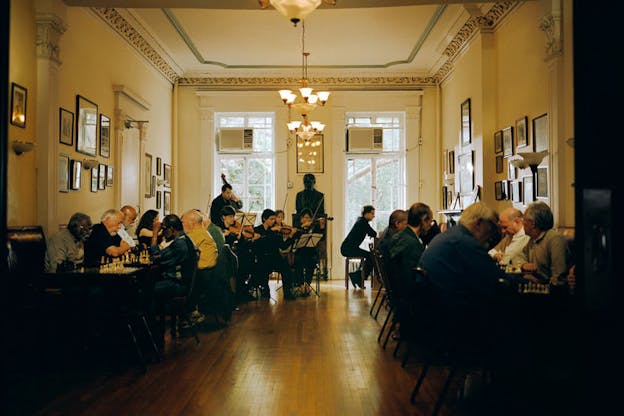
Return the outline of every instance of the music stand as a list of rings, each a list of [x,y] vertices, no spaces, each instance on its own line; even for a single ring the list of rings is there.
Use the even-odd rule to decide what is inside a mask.
[[[254,226],[256,221],[257,213],[249,212],[236,212],[235,216],[235,220],[236,222],[240,222],[243,226]]]
[[[320,233],[305,233],[307,234],[302,234],[296,242],[293,247],[295,251],[300,248],[316,248],[324,235]],[[320,297],[320,274],[318,262],[315,267],[314,273],[316,276],[315,283],[316,289],[311,287],[309,283],[304,280],[304,285],[308,287],[315,293],[317,297]]]

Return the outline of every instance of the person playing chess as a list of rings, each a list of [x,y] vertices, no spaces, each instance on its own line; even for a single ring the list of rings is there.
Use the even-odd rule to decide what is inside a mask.
[[[93,226],[90,236],[85,242],[85,253],[84,264],[88,267],[99,265],[103,258],[110,257],[116,258],[121,256],[130,250],[131,246],[118,235],[118,231],[120,230],[124,217],[123,213],[116,209],[110,209],[105,211],[101,218],[101,222]]]

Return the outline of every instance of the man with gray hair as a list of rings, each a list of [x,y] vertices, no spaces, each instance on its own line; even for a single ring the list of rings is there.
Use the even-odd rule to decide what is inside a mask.
[[[523,251],[529,261],[521,266],[524,274],[524,278],[535,282],[548,283],[555,285],[565,285],[569,264],[569,254],[567,244],[564,237],[553,229],[554,223],[553,215],[549,206],[540,200],[530,204],[525,211],[523,223],[525,231],[530,238]]]
[[[124,219],[123,213],[116,209],[110,209],[105,211],[101,218],[101,222],[93,226],[91,234],[85,243],[85,266],[95,266],[100,264],[102,258],[111,257],[118,257],[128,252],[131,248],[129,244],[121,239],[118,233]]]
[[[500,264],[511,264],[519,266],[526,263],[526,257],[523,250],[530,238],[525,233],[523,226],[523,215],[521,211],[513,207],[509,207],[500,214],[499,226],[501,231],[504,236],[498,244],[494,248],[489,251],[490,256],[496,260]]]
[[[90,234],[92,225],[91,218],[87,215],[80,212],[75,212],[70,218],[66,228],[61,230],[57,233],[47,242],[47,246],[45,260],[45,272],[56,272],[59,265],[70,263],[68,268],[73,268],[84,261],[84,243]]]
[[[121,227],[118,231],[118,235],[133,248],[136,246],[136,242],[134,240],[131,236],[134,232],[133,227],[138,215],[136,208],[130,205],[124,205],[121,209],[121,211],[124,216]]]

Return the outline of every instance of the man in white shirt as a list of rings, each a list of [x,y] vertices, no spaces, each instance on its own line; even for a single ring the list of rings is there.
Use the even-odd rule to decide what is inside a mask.
[[[500,214],[499,221],[501,232],[504,236],[498,244],[489,251],[490,256],[495,259],[498,263],[508,265],[506,264],[520,265],[527,262],[523,249],[531,238],[525,234],[523,226],[523,213],[515,208],[511,207],[506,209]]]
[[[121,212],[123,213],[124,217],[121,227],[117,233],[121,238],[121,239],[129,244],[131,248],[135,248],[136,243],[130,234],[131,227],[133,227],[138,215],[137,211],[135,207],[128,205],[126,205],[121,208]]]

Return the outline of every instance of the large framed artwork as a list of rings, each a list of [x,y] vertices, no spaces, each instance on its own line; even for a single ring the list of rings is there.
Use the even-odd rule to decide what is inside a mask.
[[[61,153],[59,156],[59,160],[58,167],[59,171],[58,184],[59,191],[64,193],[69,192],[70,184],[69,180],[70,176],[70,170],[69,155]]]
[[[474,188],[474,151],[469,151],[465,153],[458,156],[458,160],[459,178],[459,189],[461,194],[464,194],[472,192]]]
[[[315,134],[312,138],[306,139],[297,135],[296,140],[297,173],[324,173],[324,138],[323,134]]]
[[[548,125],[548,117],[547,113],[537,117],[532,120],[532,125],[534,145],[535,151],[538,152],[548,150],[549,146]]]
[[[76,151],[91,156],[97,156],[97,138],[98,108],[96,104],[82,96],[76,95]]]
[[[100,150],[99,152],[101,157],[110,158],[110,139],[111,123],[110,118],[102,114],[100,116],[100,135],[99,133],[100,141]]]
[[[461,105],[461,141],[462,147],[471,143],[471,102],[469,97]]]
[[[59,109],[59,142],[73,147],[74,118],[74,114],[71,112],[61,107]]]
[[[15,83],[12,83],[11,88],[11,112],[10,123],[18,127],[25,128],[26,124],[26,115],[27,93],[27,89]]]
[[[149,199],[152,195],[151,185],[152,169],[152,155],[148,153],[145,153],[144,162],[144,186],[145,192],[144,197]]]

